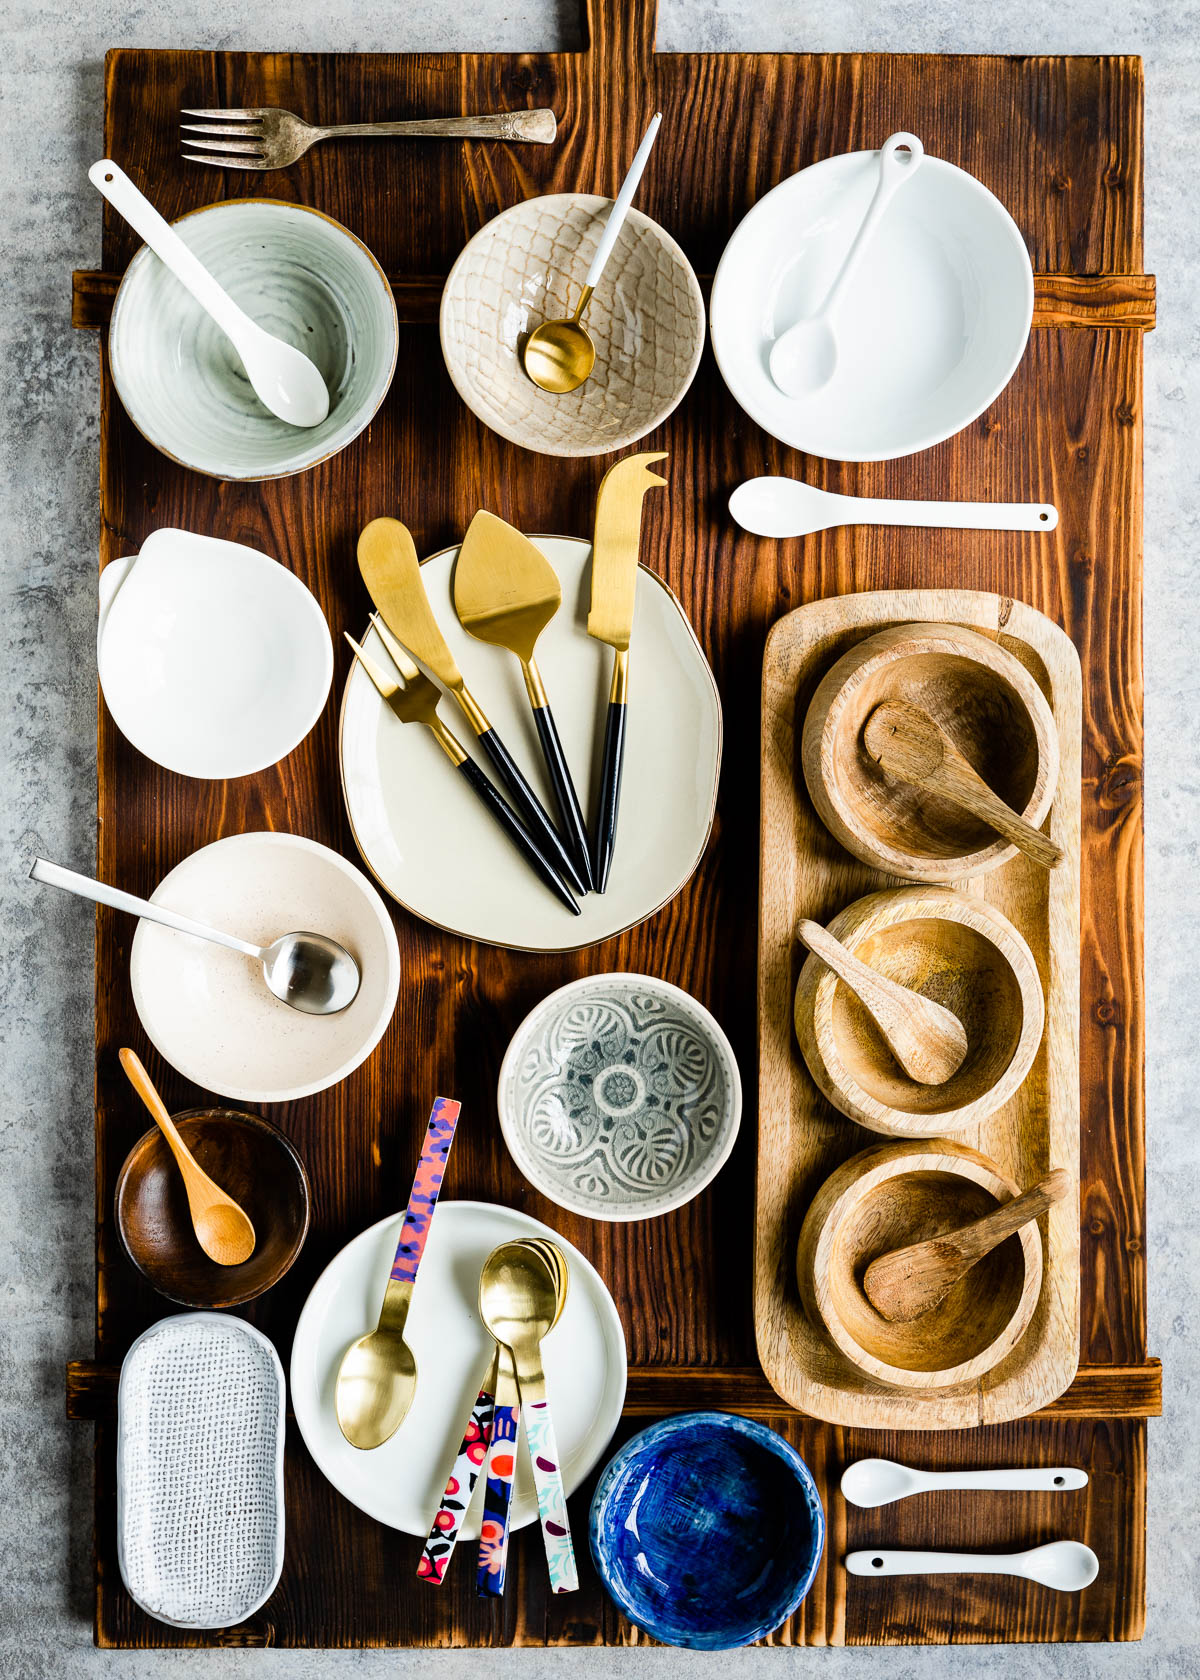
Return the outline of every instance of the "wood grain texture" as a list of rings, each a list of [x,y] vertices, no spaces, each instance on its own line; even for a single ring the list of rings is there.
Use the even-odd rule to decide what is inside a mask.
[[[664,1410],[721,1402],[733,1371],[750,1404],[771,1404],[755,1365],[750,1302],[753,1116],[721,1177],[687,1209],[637,1227],[591,1226],[550,1209],[514,1172],[495,1123],[494,1081],[509,1035],[542,994],[582,973],[627,967],[682,982],[719,1016],[747,1073],[753,1063],[759,674],[769,624],[800,601],[860,589],[954,583],[1028,600],[1066,627],[1085,665],[1083,896],[1084,1358],[1121,1374],[1090,1379],[1088,1403],[1145,1394],[1141,962],[1140,336],[1099,311],[1086,324],[1037,332],[1013,381],[988,412],[957,437],[913,459],[857,468],[802,457],[767,438],[733,406],[709,357],[678,412],[644,444],[671,451],[669,508],[647,509],[642,558],[679,593],[719,678],[730,744],[712,845],[689,887],[651,923],[589,953],[544,958],[487,950],[397,914],[404,978],[398,1012],[377,1053],[339,1089],[267,1112],[299,1146],[314,1187],[313,1230],[288,1278],[244,1312],[286,1353],[300,1306],[320,1270],[352,1234],[401,1205],[431,1095],[441,1089],[465,1102],[447,1193],[527,1207],[579,1244],[609,1283],[627,1330],[631,1363]],[[360,526],[379,513],[404,518],[425,554],[456,540],[481,505],[524,530],[587,535],[603,463],[542,461],[485,432],[454,395],[430,326],[440,282],[465,240],[501,207],[541,191],[613,191],[651,112],[662,106],[674,148],[653,158],[638,202],[679,239],[699,272],[711,273],[734,224],[760,194],[803,163],[912,123],[933,152],[976,172],[1014,212],[1039,273],[1079,282],[1086,298],[1147,314],[1141,239],[1141,71],[1137,60],[652,55],[653,6],[594,0],[589,51],[540,55],[303,56],[117,50],[106,61],[106,148],[170,217],[221,197],[254,196],[265,184],[184,164],[177,149],[179,107],[275,103],[324,121],[550,104],[561,123],[555,146],[353,142],[317,148],[268,185],[273,196],[314,205],[349,225],[408,291],[397,380],[370,429],[336,459],[301,477],[259,486],[217,484],[166,462],[129,425],[104,368],[101,419],[100,562],[134,551],[153,528],[172,523],[263,547],[314,588],[335,632],[366,618],[353,547]],[[123,1593],[116,1564],[113,1429],[96,1435],[97,1640],[106,1645],[639,1643],[588,1572],[580,1595],[550,1599],[536,1531],[515,1546],[513,1589],[494,1613],[478,1607],[467,1569],[435,1594],[413,1578],[420,1545],[362,1518],[325,1484],[292,1431],[287,1458],[288,1554],[280,1589],[248,1626],[209,1636],[172,1631],[146,1618]],[[832,1561],[777,1642],[1135,1637],[1140,1628],[1145,1424],[1058,1416],[936,1441],[937,1456],[1080,1462],[1098,1470],[1076,1528],[1105,1559],[1100,1581],[1071,1606],[1029,1587],[979,1597],[847,1583]],[[143,893],[197,845],[245,828],[294,829],[356,856],[337,792],[336,696],[311,737],[274,769],[229,785],[180,781],[139,758],[99,707],[99,874]],[[129,923],[104,910],[97,917],[97,1360],[112,1366],[164,1305],[124,1262],[111,1221],[115,1175],[143,1128],[115,1060],[123,1041],[145,1050],[128,993]],[[845,530],[780,545],[741,534],[723,515],[726,495],[744,476],[792,471],[826,488],[864,494],[1055,501],[1061,518],[1054,536]],[[901,1437],[855,1436],[793,1417],[784,1422],[832,1503],[831,1561],[848,1534],[833,1491],[847,1452],[901,1452]],[[150,1070],[174,1110],[211,1101],[149,1054]],[[108,215],[101,264],[121,274],[137,238]],[[1061,1508],[989,1506],[1009,1528],[1061,1522]],[[88,292],[95,322],[103,321],[101,285]],[[583,1524],[587,1489],[571,1509]]]

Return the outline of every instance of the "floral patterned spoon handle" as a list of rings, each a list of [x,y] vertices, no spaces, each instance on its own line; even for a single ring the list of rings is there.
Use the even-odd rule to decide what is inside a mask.
[[[438,1097],[434,1103],[427,1128],[390,1274],[390,1282],[400,1284],[411,1284],[415,1282],[441,1186],[447,1159],[462,1105],[455,1100]]]
[[[515,1369],[511,1351],[502,1344],[498,1344],[496,1387],[491,1437],[488,1454],[482,1523],[478,1549],[477,1590],[481,1596],[501,1596],[505,1589],[510,1507],[518,1444],[520,1409]]]
[[[497,1377],[497,1354],[479,1391],[468,1421],[437,1512],[419,1562],[417,1576],[433,1584],[441,1584],[457,1541],[486,1457],[492,1430],[494,1400]]]
[[[522,1412],[533,1470],[541,1525],[552,1591],[557,1594],[575,1591],[579,1585],[558,1453],[549,1406],[543,1392],[543,1397],[525,1401]]]

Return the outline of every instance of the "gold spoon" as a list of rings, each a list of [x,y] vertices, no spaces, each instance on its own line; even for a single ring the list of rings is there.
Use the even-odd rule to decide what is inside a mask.
[[[581,321],[614,247],[638,187],[662,119],[661,111],[653,117],[610,211],[584,283],[578,305],[571,316],[544,322],[526,338],[521,353],[523,369],[534,384],[553,394],[566,394],[581,386],[591,374],[596,358],[595,344]]]
[[[219,1187],[199,1165],[185,1143],[138,1056],[130,1048],[121,1048],[119,1055],[121,1065],[134,1088],[159,1126],[173,1154],[183,1179],[195,1234],[202,1249],[215,1263],[225,1266],[241,1265],[253,1253],[256,1239],[252,1223],[243,1209]]]

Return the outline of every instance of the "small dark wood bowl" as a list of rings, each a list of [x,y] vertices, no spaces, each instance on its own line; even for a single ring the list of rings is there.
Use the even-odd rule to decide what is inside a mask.
[[[254,1252],[243,1264],[231,1267],[216,1265],[201,1249],[194,1233],[182,1177],[162,1133],[155,1125],[134,1145],[121,1170],[115,1193],[116,1222],[124,1248],[132,1264],[158,1292],[180,1305],[197,1308],[224,1308],[244,1303],[264,1293],[288,1271],[302,1248],[310,1223],[311,1195],[305,1166],[288,1138],[261,1117],[228,1110],[189,1110],[174,1117],[180,1132],[201,1167],[247,1212],[257,1237]]]

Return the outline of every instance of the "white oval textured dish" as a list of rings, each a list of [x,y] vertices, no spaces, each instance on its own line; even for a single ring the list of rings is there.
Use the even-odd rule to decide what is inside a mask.
[[[973,176],[927,153],[920,169],[888,208],[873,237],[871,253],[852,278],[836,317],[839,361],[828,385],[801,399],[788,398],[772,381],[768,363],[775,337],[821,304],[864,217],[878,179],[878,153],[866,150],[828,158],[783,181],[760,200],[737,227],[717,267],[710,304],[713,350],[729,390],[749,416],[778,440],[814,455],[849,461],[891,460],[926,448],[958,432],[984,411],[1009,382],[1024,352],[1033,316],[1032,266],[1019,230],[1000,201]]]
[[[396,308],[386,277],[369,250],[341,224],[309,207],[259,197],[214,204],[189,213],[172,226],[231,296],[263,329],[302,350],[319,368],[331,396],[327,418],[315,428],[297,429],[270,413],[256,397],[232,343],[162,262],[144,246],[136,253],[118,289],[109,327],[109,362],[118,395],[135,427],[158,449],[181,464],[222,479],[259,481],[300,472],[335,454],[364,430],[384,399],[395,368],[399,338]]]
[[[230,836],[190,854],[165,877],[150,898],[184,914],[264,946],[288,931],[315,931],[336,938],[357,959],[362,977],[359,993],[347,1009],[329,1016],[307,1015],[288,1006],[268,991],[260,963],[237,952],[140,920],[130,948],[130,976],[134,1003],[146,1033],[165,1059],[194,1083],[236,1101],[265,1103],[292,1100],[330,1087],[357,1068],[379,1042],[391,1018],[398,994],[400,969],[397,939],[388,909],[369,880],[339,854],[307,838],[286,833],[262,832]]]
[[[491,429],[528,450],[556,456],[591,456],[615,451],[644,437],[674,410],[692,383],[703,351],[706,314],[698,281],[680,246],[656,222],[631,208],[584,319],[596,348],[596,366],[586,382],[570,394],[551,394],[536,387],[523,370],[519,354],[523,339],[542,322],[572,315],[613,201],[590,194],[559,194],[528,199],[497,215],[463,248],[446,281],[440,311],[441,345],[449,374],[462,400]]]
[[[495,1344],[478,1317],[478,1278],[489,1252],[501,1243],[535,1235],[555,1240],[569,1262],[569,1290],[561,1321],[543,1343],[545,1370],[566,1492],[569,1496],[599,1462],[621,1417],[627,1372],[624,1334],[614,1303],[598,1273],[572,1245],[547,1226],[515,1210],[487,1203],[442,1201],[435,1210],[404,1334],[416,1358],[418,1381],[411,1408],[394,1437],[367,1453],[348,1444],[337,1425],[334,1397],[336,1376],[345,1347],[375,1325],[404,1215],[397,1213],[363,1232],[335,1257],[316,1283],[297,1322],[290,1367],[293,1409],[304,1442],[321,1471],[343,1496],[378,1521],[424,1540],[432,1523],[474,1399],[488,1371]],[[512,1499],[510,1527],[521,1528],[537,1520],[536,1497],[523,1432]],[[461,1528],[465,1540],[478,1537],[481,1494]]]
[[[603,940],[651,915],[685,886],[705,850],[714,814],[721,754],[721,708],[714,678],[693,631],[669,587],[643,567],[639,577],[631,650],[626,746],[615,856],[607,891],[580,899],[581,915],[574,918],[537,879],[424,727],[395,719],[357,664],[352,668],[343,697],[339,740],[342,783],[352,829],[365,862],[388,892],[417,915],[462,936],[521,949],[566,950]],[[587,634],[591,545],[577,538],[534,537],[562,583],[563,603],[537,642],[538,664],[586,818],[591,821],[599,779],[612,652]],[[426,560],[422,570],[431,608],[469,687],[549,810],[553,805],[519,663],[512,654],[469,637],[457,619],[451,597],[455,547]],[[450,696],[441,701],[440,716],[468,746],[471,731]],[[391,661],[373,630],[364,644],[386,671]]]
[[[694,997],[669,983],[641,974],[612,973],[581,978],[548,995],[524,1020],[507,1050],[498,1081],[498,1110],[505,1141],[521,1173],[556,1205],[590,1218],[622,1222],[662,1214],[686,1204],[711,1182],[732,1151],[740,1123],[743,1090],[732,1047],[716,1020]]]
[[[332,641],[321,607],[303,583],[275,559],[243,545],[168,527],[151,533],[137,555],[109,563],[100,575],[101,612],[97,648],[100,683],[109,709],[122,734],[144,755],[175,773],[204,779],[226,779],[251,774],[274,764],[291,752],[314,727],[328,696],[333,667]]]
[[[160,1320],[133,1343],[122,1365],[118,1397],[117,1488],[117,1540],[120,1574],[132,1598],[146,1613],[172,1626],[205,1629],[233,1626],[251,1616],[275,1590],[282,1569],[285,1532],[283,1465],[286,1414],[284,1373],[276,1351],[264,1335],[240,1319],[212,1313],[188,1313]]]

